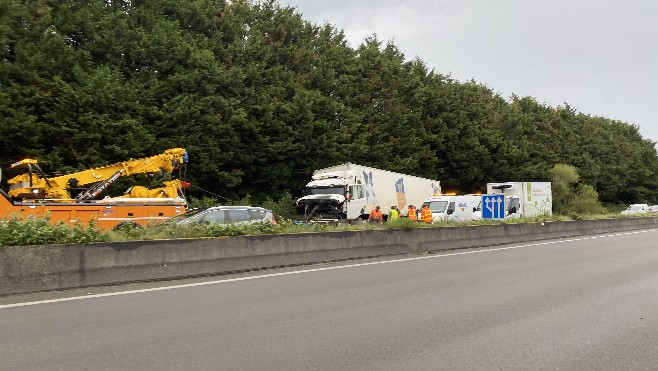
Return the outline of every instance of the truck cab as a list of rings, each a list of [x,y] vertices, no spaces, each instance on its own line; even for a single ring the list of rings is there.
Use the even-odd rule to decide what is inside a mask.
[[[321,220],[336,220],[355,219],[359,218],[366,203],[366,193],[365,186],[358,176],[348,171],[338,171],[338,172],[318,174],[313,176],[313,180],[306,185],[302,197],[297,200],[297,205],[300,210],[305,216],[306,222],[315,217]]]

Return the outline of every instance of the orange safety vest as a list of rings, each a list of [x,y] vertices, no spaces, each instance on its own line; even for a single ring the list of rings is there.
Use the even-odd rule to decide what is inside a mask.
[[[369,219],[372,220],[376,220],[381,221],[383,218],[382,212],[375,209],[373,209],[370,214]]]
[[[424,222],[428,223],[431,223],[432,221],[432,213],[429,207],[423,207],[421,210],[421,218]]]
[[[408,218],[411,220],[417,220],[418,218],[417,212],[415,208],[409,208],[408,214]]]

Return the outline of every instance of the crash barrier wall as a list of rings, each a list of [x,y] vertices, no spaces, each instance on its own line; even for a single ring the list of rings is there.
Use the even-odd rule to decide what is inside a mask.
[[[370,257],[478,247],[631,230],[657,228],[658,218],[638,218],[616,219],[453,227],[427,228],[404,230],[383,230],[247,236],[225,238],[122,242],[67,245],[20,246],[0,247],[0,295],[148,280],[167,279],[267,268]]]

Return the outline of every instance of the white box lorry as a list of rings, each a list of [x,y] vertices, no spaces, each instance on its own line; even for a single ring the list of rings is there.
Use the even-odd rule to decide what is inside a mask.
[[[487,183],[487,194],[502,194],[506,195],[506,200],[507,218],[533,217],[544,215],[552,215],[552,184],[549,182],[508,182],[504,183]]]
[[[437,195],[426,198],[423,203],[429,204],[429,207],[432,212],[432,218],[434,222],[445,220],[461,221],[465,221],[473,219],[475,210],[478,207],[482,197],[478,195]]]
[[[419,208],[423,200],[429,196],[441,192],[439,181],[364,166],[350,163],[346,163],[314,171],[312,180],[307,184],[303,196],[296,201],[300,213],[304,214],[305,221],[316,220],[328,221],[341,220],[365,220],[376,206],[380,206],[382,213],[386,216],[392,206],[398,206],[404,217],[408,212],[408,205],[412,204]]]

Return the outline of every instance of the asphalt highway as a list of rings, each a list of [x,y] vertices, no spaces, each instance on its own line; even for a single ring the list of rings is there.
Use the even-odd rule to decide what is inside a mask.
[[[658,370],[658,230],[646,231],[513,245],[477,250],[461,250],[439,255],[410,256],[387,260],[360,261],[339,265],[310,266],[298,269],[211,279],[204,281],[170,283],[167,287],[153,286],[90,293],[77,297],[69,292],[49,294],[48,300],[14,297],[0,300],[0,370],[462,370]]]

